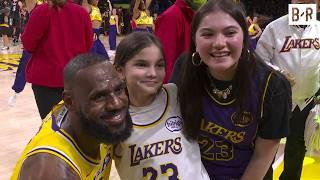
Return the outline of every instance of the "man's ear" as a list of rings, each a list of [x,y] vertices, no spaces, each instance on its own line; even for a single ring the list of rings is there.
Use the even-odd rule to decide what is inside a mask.
[[[62,94],[62,96],[65,106],[69,109],[67,110],[72,110],[74,107],[73,108],[74,104],[72,96],[72,94],[71,90],[64,90]]]

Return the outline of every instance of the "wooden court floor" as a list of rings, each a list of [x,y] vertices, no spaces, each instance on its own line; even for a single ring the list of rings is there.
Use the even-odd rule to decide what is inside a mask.
[[[9,51],[0,52],[0,150],[0,180],[6,180],[10,178],[14,166],[20,154],[27,143],[30,139],[37,131],[41,122],[36,106],[30,84],[27,84],[24,90],[17,97],[15,106],[8,106],[8,98],[13,95],[13,91],[11,88],[15,76],[15,72],[21,55],[21,46],[16,46],[14,47],[10,47]],[[303,170],[302,180],[320,180],[320,152],[318,155],[314,155],[306,158]],[[283,144],[279,149],[275,166],[275,170],[274,179],[278,179],[280,173],[281,173],[283,164],[280,159],[283,157]],[[111,174],[110,180],[118,180],[119,178],[115,169],[113,167]],[[106,43],[106,39],[104,39],[104,43]]]

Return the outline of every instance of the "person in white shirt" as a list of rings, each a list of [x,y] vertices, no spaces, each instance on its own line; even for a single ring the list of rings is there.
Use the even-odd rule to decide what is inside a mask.
[[[272,22],[266,27],[259,40],[255,52],[270,65],[286,75],[290,81],[292,86],[292,104],[293,102],[292,116],[290,122],[290,133],[287,139],[285,147],[284,164],[284,170],[281,175],[280,180],[299,180],[301,175],[303,161],[306,151],[304,139],[304,134],[305,122],[310,110],[312,109],[314,105],[313,99],[318,93],[320,85],[319,81],[320,73],[320,23],[318,20],[315,24],[307,26],[292,26],[288,24],[289,21],[288,14]],[[316,3],[316,0],[292,0],[291,3],[301,3],[306,4]]]

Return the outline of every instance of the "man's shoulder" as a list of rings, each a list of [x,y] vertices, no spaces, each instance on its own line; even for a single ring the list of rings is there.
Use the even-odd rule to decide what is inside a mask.
[[[49,7],[48,3],[42,3],[44,4],[37,5],[33,8],[32,13],[33,14],[39,12],[43,12],[41,11],[48,12],[49,11]]]
[[[174,4],[167,9],[167,10],[162,13],[161,14],[157,19],[170,19],[175,18],[173,19],[181,18],[182,13],[181,9]]]
[[[89,15],[89,14],[86,9],[79,5],[75,3],[70,2],[66,2],[66,3],[65,7],[69,7],[64,9],[67,11],[71,11],[69,10],[74,11],[80,13],[83,15]]]
[[[283,25],[288,26],[289,26],[289,24],[288,15],[283,15],[285,16],[282,16],[276,19],[268,24],[267,27],[269,26],[270,27],[278,27],[279,29],[279,26],[285,26]]]

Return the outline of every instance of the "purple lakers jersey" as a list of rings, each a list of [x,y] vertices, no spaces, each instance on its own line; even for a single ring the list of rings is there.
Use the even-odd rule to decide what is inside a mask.
[[[220,180],[229,179],[240,179],[248,164],[253,153],[254,145],[258,130],[258,122],[261,121],[261,109],[263,109],[262,104],[269,79],[272,73],[265,74],[262,82],[260,77],[256,77],[252,86],[254,95],[250,94],[246,95],[247,103],[243,105],[243,109],[240,113],[235,99],[231,100],[227,103],[222,103],[216,100],[214,96],[207,90],[207,94],[203,98],[203,105],[204,119],[201,120],[200,135],[198,140],[201,151],[202,161],[211,179],[216,179]]]

